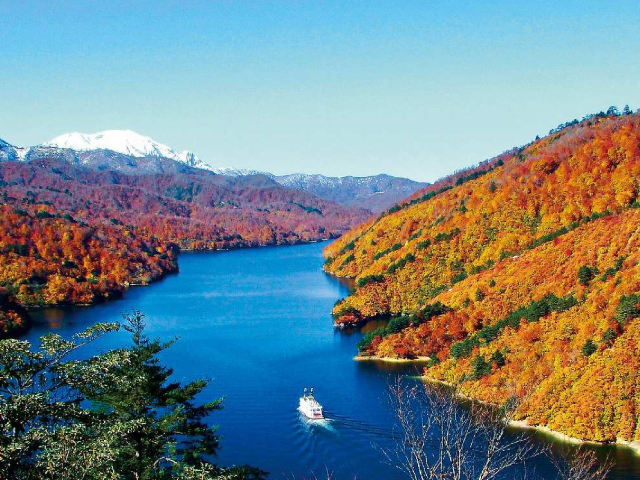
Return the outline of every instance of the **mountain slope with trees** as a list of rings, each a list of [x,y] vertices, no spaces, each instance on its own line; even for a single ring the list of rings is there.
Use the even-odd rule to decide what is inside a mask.
[[[6,291],[7,301],[0,303],[0,336],[21,331],[28,323],[28,315],[17,307],[66,304],[87,304],[122,294],[131,284],[146,284],[178,269],[176,257],[180,249],[223,249],[299,243],[335,238],[371,215],[365,210],[341,206],[300,191],[285,188],[263,174],[229,177],[190,167],[180,162],[160,157],[132,157],[109,151],[93,151],[80,154],[64,149],[43,148],[37,151],[32,149],[23,160],[5,155],[5,161],[0,161],[0,220],[4,228],[0,234],[0,287]]]
[[[328,272],[355,278],[357,289],[333,310],[337,324],[359,323],[375,317],[392,316],[388,325],[368,334],[360,345],[361,355],[396,358],[429,357],[426,378],[459,385],[464,396],[499,404],[518,399],[517,418],[532,425],[545,426],[577,438],[604,441],[640,441],[638,370],[640,366],[639,334],[640,324],[640,209],[640,115],[612,110],[561,125],[546,137],[507,152],[453,178],[444,179],[339,239],[326,249]]]

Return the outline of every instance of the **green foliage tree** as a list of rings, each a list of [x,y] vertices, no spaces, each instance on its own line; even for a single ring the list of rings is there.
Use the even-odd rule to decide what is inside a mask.
[[[588,357],[592,355],[597,349],[597,347],[592,339],[588,339],[585,343],[581,349],[581,352],[583,356]]]
[[[606,113],[609,116],[617,116],[621,114],[616,106],[610,106]]]
[[[479,354],[473,358],[471,362],[472,372],[472,378],[477,380],[491,373],[491,363],[487,362],[484,356]]]
[[[582,265],[579,269],[578,273],[578,277],[579,281],[582,285],[587,286],[597,273],[595,269],[587,265]]]
[[[614,266],[607,269],[601,278],[601,281],[605,281],[609,279],[608,278],[612,277],[621,269],[623,264],[627,257],[626,256],[622,256],[617,259],[617,260]]]
[[[506,363],[506,358],[503,352],[499,351],[494,352],[491,357],[491,362],[493,362],[499,367],[503,367]]]
[[[37,212],[36,215],[37,218],[42,219],[52,218],[55,216],[50,213],[44,210]]]
[[[386,326],[380,327],[373,331],[366,333],[364,337],[357,344],[358,349],[362,351],[369,347],[375,337],[379,337],[383,338],[389,335],[400,332],[405,328],[411,325],[415,326],[428,321],[433,317],[449,312],[450,308],[440,302],[436,302],[427,306],[414,314],[392,318]]]
[[[425,249],[431,245],[431,241],[428,239],[427,240],[421,241],[416,244],[416,248],[417,250],[421,250]]]
[[[342,266],[344,266],[351,262],[355,260],[355,256],[352,254],[350,254],[344,259],[341,265]]]
[[[70,360],[71,354],[106,334],[121,329],[118,324],[98,324],[68,340],[52,334],[42,337],[40,348],[33,352],[28,341],[3,340],[0,345],[0,478],[23,479],[131,479],[139,480],[190,479],[263,479],[266,473],[252,467],[221,468],[209,461],[217,452],[219,439],[215,428],[205,423],[208,415],[221,408],[221,398],[198,405],[196,398],[207,385],[207,380],[196,380],[185,385],[171,380],[172,370],[160,364],[157,356],[173,343],[147,339],[144,333],[144,315],[135,311],[125,317],[124,329],[131,334],[132,345],[82,360]]]
[[[617,307],[615,317],[619,324],[623,326],[631,319],[636,317],[640,315],[640,297],[636,294],[632,294],[628,295],[623,295],[621,298]]]
[[[613,343],[617,336],[616,332],[611,328],[609,328],[603,333],[602,338],[603,343],[607,344],[609,345]]]
[[[384,281],[385,277],[381,274],[376,274],[378,275],[367,275],[362,277],[357,280],[356,285],[359,289],[371,283],[379,283]]]
[[[74,386],[77,382],[75,377],[83,370],[81,363],[66,360],[71,353],[111,331],[117,330],[117,324],[96,324],[95,326],[77,335],[71,341],[63,340],[60,336],[51,334],[43,336],[38,351],[32,351],[29,342],[12,339],[0,341],[0,395],[2,399],[0,403],[0,478],[24,479],[31,478],[56,478],[49,466],[69,450],[73,450],[72,463],[94,465],[95,478],[108,478],[104,469],[99,466],[104,464],[97,453],[91,453],[91,447],[100,441],[90,442],[89,430],[93,427],[93,440],[103,436],[107,433],[108,427],[98,428],[101,414],[82,409],[79,405],[83,398]],[[109,369],[96,358],[93,363],[104,371],[107,379]],[[77,468],[66,468],[69,474],[79,469]],[[117,434],[113,431],[113,441],[117,442]],[[71,446],[74,442],[85,450]]]
[[[101,382],[88,382],[81,387],[84,396],[102,410],[106,410],[115,421],[127,424],[135,421],[135,426],[126,435],[126,447],[122,450],[117,462],[138,478],[151,478],[157,461],[166,457],[168,453],[189,465],[195,465],[202,455],[215,455],[218,445],[218,438],[214,429],[205,423],[206,416],[221,408],[222,398],[197,406],[193,400],[207,386],[207,380],[200,379],[185,385],[169,381],[174,370],[160,365],[157,357],[161,352],[171,346],[174,341],[164,342],[148,339],[144,333],[144,317],[140,312],[135,311],[125,317],[124,329],[131,333],[133,346],[123,352],[128,360],[114,366],[113,372],[120,379],[117,385]]]
[[[508,326],[514,329],[519,328],[522,318],[529,322],[536,322],[542,317],[554,311],[559,312],[567,310],[571,308],[577,304],[577,300],[572,296],[562,297],[558,297],[553,294],[549,294],[537,301],[533,301],[525,306],[520,307],[502,319],[492,324],[486,325],[477,332],[460,341],[456,342],[451,346],[450,353],[451,357],[456,358],[469,357],[475,348],[480,346],[481,342],[489,343],[496,339],[500,332]]]

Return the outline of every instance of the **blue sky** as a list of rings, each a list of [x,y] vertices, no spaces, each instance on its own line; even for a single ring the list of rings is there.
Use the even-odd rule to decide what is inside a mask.
[[[386,173],[429,181],[521,144],[567,120],[614,105],[640,108],[640,1],[431,1],[427,0],[257,1],[60,1],[0,0],[0,137],[17,145],[37,144],[70,130],[88,133],[106,129],[129,128],[178,149],[191,149],[210,164],[288,173],[299,172],[347,175]]]

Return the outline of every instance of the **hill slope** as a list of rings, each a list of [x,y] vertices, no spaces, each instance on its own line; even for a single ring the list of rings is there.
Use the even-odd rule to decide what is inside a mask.
[[[544,138],[508,152],[471,171],[429,187],[406,202],[344,236],[326,249],[328,271],[338,275],[355,277],[358,288],[335,308],[336,323],[357,323],[379,315],[406,316],[394,318],[388,326],[368,335],[360,345],[362,354],[384,357],[428,357],[432,360],[424,375],[435,380],[460,383],[464,394],[484,401],[502,403],[514,397],[519,399],[518,417],[534,425],[543,425],[578,438],[605,441],[640,441],[640,391],[636,385],[640,360],[640,210],[640,119],[638,115],[608,116],[602,114],[568,124]]]
[[[343,207],[298,191],[287,189],[263,175],[235,177],[223,176],[185,166],[173,161],[156,157],[139,158],[134,162],[149,162],[142,171],[129,157],[113,156],[107,150],[95,157],[83,157],[82,165],[73,164],[65,159],[47,156],[25,162],[0,162],[0,173],[6,194],[17,199],[28,198],[30,202],[49,203],[59,211],[70,213],[88,221],[98,219],[114,219],[123,223],[148,228],[154,235],[167,241],[173,241],[183,248],[231,248],[316,240],[335,237],[367,216],[365,211]],[[90,163],[98,158],[98,166]],[[103,168],[105,157],[110,161]]]
[[[285,188],[265,175],[230,177],[190,167],[184,163],[162,157],[134,157],[107,150],[94,150],[85,152],[49,147],[36,147],[21,155],[15,153],[16,149],[4,142],[0,149],[6,155],[0,165],[0,220],[4,228],[0,232],[0,287],[6,301],[0,302],[0,336],[23,329],[27,320],[18,306],[92,303],[122,293],[131,284],[147,283],[177,269],[176,255],[179,249],[221,249],[286,244],[334,238],[371,215],[368,211],[341,206],[299,191]]]

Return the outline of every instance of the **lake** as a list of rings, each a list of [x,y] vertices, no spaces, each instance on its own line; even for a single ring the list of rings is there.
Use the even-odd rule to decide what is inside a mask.
[[[387,385],[397,375],[418,373],[418,367],[410,364],[387,364],[353,361],[362,330],[347,332],[334,329],[330,313],[334,302],[348,294],[348,284],[322,273],[322,248],[327,244],[316,244],[216,252],[185,252],[180,255],[180,272],[150,286],[133,288],[121,299],[89,307],[50,308],[33,311],[34,327],[21,338],[36,341],[42,334],[53,331],[67,337],[99,321],[119,321],[122,312],[135,308],[146,313],[149,337],[180,338],[161,358],[174,368],[176,378],[185,381],[206,376],[212,380],[202,399],[225,396],[225,409],[211,416],[211,423],[219,425],[222,438],[218,462],[225,465],[250,463],[270,472],[272,479],[322,477],[331,471],[336,479],[390,480],[403,478],[399,471],[383,462],[380,447],[389,447],[393,421],[386,400]],[[303,387],[314,387],[317,399],[324,405],[330,421],[325,425],[313,425],[302,419],[296,409]],[[640,458],[624,449],[611,449],[600,453],[610,453],[618,462],[611,478],[640,479]],[[123,332],[103,339],[91,347],[94,351],[115,347],[128,339]],[[534,462],[539,475],[551,479],[549,460],[537,458]]]

